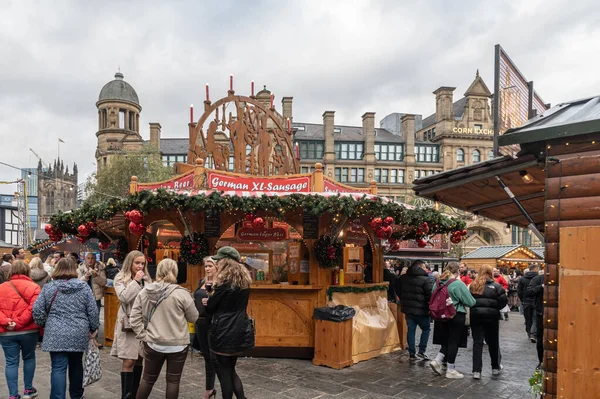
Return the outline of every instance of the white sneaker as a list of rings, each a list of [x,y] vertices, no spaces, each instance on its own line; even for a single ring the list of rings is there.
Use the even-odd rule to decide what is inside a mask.
[[[492,371],[492,375],[496,376],[500,374],[503,368],[502,364],[501,366],[500,364],[500,369],[493,369]]]
[[[442,374],[442,366],[438,361],[434,359],[435,360],[430,361],[429,365],[436,374],[441,376]]]
[[[465,376],[454,369],[448,369],[446,372],[446,373],[445,377],[451,379],[461,379]]]
[[[473,378],[479,380],[481,379],[481,373],[479,372],[474,372],[473,374]]]

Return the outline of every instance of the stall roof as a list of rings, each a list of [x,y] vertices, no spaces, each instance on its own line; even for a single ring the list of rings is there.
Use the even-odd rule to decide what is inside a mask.
[[[507,156],[451,170],[431,176],[416,180],[413,188],[417,195],[441,202],[450,206],[470,212],[477,211],[480,216],[486,217],[515,225],[526,227],[529,223],[509,197],[495,177],[499,176],[515,195],[533,219],[538,228],[543,230],[544,224],[545,173],[542,165],[532,154],[516,158]],[[533,178],[532,183],[524,183],[521,174],[522,170],[528,172]]]
[[[498,140],[500,146],[530,143],[600,132],[600,96],[596,96],[563,103],[557,105],[528,121],[521,126],[517,128],[507,130]]]
[[[543,247],[529,247],[529,249],[537,255],[544,259],[545,256],[545,248]]]
[[[505,256],[511,252],[519,248],[528,248],[524,246],[519,244],[514,245],[505,245],[489,246],[485,246],[478,248],[466,255],[461,258],[463,259],[497,259],[501,258]],[[543,252],[541,256],[537,251],[535,251],[532,247],[528,249],[543,260]]]

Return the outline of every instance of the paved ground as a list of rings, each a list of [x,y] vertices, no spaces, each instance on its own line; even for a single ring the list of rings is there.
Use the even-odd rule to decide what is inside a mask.
[[[247,399],[304,398],[374,399],[378,398],[437,399],[532,398],[527,380],[537,363],[535,345],[526,340],[522,318],[518,313],[511,313],[510,321],[501,322],[501,335],[504,371],[501,376],[495,377],[491,375],[489,356],[484,353],[484,367],[482,381],[473,380],[471,376],[471,340],[468,349],[462,349],[457,360],[457,369],[465,374],[464,380],[449,380],[435,375],[425,363],[409,364],[406,353],[395,353],[357,364],[350,368],[338,371],[323,367],[312,366],[311,361],[256,358],[239,360],[238,372],[244,383]],[[86,398],[118,398],[120,394],[120,362],[109,356],[109,348],[102,350],[103,379],[86,389]],[[204,390],[204,365],[202,357],[190,354],[182,379],[180,398],[201,398]],[[34,384],[40,392],[39,398],[49,398],[50,363],[48,354],[38,351],[38,364]],[[163,398],[165,382],[161,376],[155,387],[151,398]],[[9,397],[5,380],[0,377],[0,396]],[[428,354],[433,357],[437,348],[429,347]],[[0,362],[0,372],[4,371],[3,353]]]

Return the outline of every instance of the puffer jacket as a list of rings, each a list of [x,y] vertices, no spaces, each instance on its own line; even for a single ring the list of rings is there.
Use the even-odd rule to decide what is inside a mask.
[[[29,277],[22,275],[14,275],[11,280],[0,284],[0,314],[0,334],[8,333],[8,334],[20,331],[25,331],[38,330],[39,328],[34,322],[32,314],[32,308],[40,292],[40,287],[32,281]],[[5,330],[10,320],[15,322],[16,325],[13,331]],[[20,296],[10,284],[10,281],[23,297]]]
[[[45,270],[37,269],[32,269],[30,275],[31,279],[40,287],[40,290],[47,282],[51,281],[51,277],[49,275]]]
[[[96,262],[93,267],[88,267],[86,263],[84,262],[78,266],[78,278],[83,281],[87,283],[92,289],[94,296],[96,300],[101,300],[104,295],[104,289],[107,283],[107,279],[105,269],[105,265],[100,262]],[[87,275],[88,270],[93,270],[97,272],[96,276],[90,276],[91,282],[89,282]]]
[[[482,295],[472,294],[476,302],[470,309],[470,317],[471,323],[474,323],[491,320],[498,320],[500,316],[500,309],[504,308],[507,305],[508,301],[504,288],[492,279],[487,279]]]
[[[530,283],[532,279],[538,276],[538,272],[527,272],[524,276],[520,278],[517,288],[518,296],[521,302],[524,306],[533,305],[535,304],[535,297],[526,297],[525,295],[527,288]]]
[[[215,286],[213,294],[209,298],[207,304],[207,312],[212,314],[210,334],[210,346],[211,350],[217,353],[228,354],[237,354],[254,347],[255,338],[253,328],[250,327],[250,321],[246,312],[250,293],[250,289],[233,288],[227,284],[222,286]]]
[[[408,269],[406,274],[400,276],[397,281],[396,288],[396,293],[400,299],[400,303],[402,312],[407,315],[418,316],[429,316],[429,302],[432,292],[433,282],[425,271],[419,267],[412,266]]]
[[[54,280],[44,286],[33,307],[33,317],[37,325],[45,328],[42,350],[49,352],[86,352],[89,341],[88,333],[97,330],[99,326],[98,311],[96,303],[90,288],[86,282],[73,278],[68,280]]]
[[[527,299],[533,298],[535,302],[535,308],[537,316],[542,316],[544,307],[543,299],[544,287],[544,275],[538,275],[533,278],[528,286],[524,296]]]

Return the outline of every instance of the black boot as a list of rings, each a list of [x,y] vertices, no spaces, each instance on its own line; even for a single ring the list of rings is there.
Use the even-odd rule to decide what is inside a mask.
[[[135,397],[133,394],[133,372],[121,372],[121,380],[122,394],[121,399],[134,399]]]
[[[143,370],[143,366],[139,365],[141,366],[136,365],[133,369],[133,376],[132,389],[133,387],[132,394],[132,399],[136,397],[139,386],[142,376]]]

